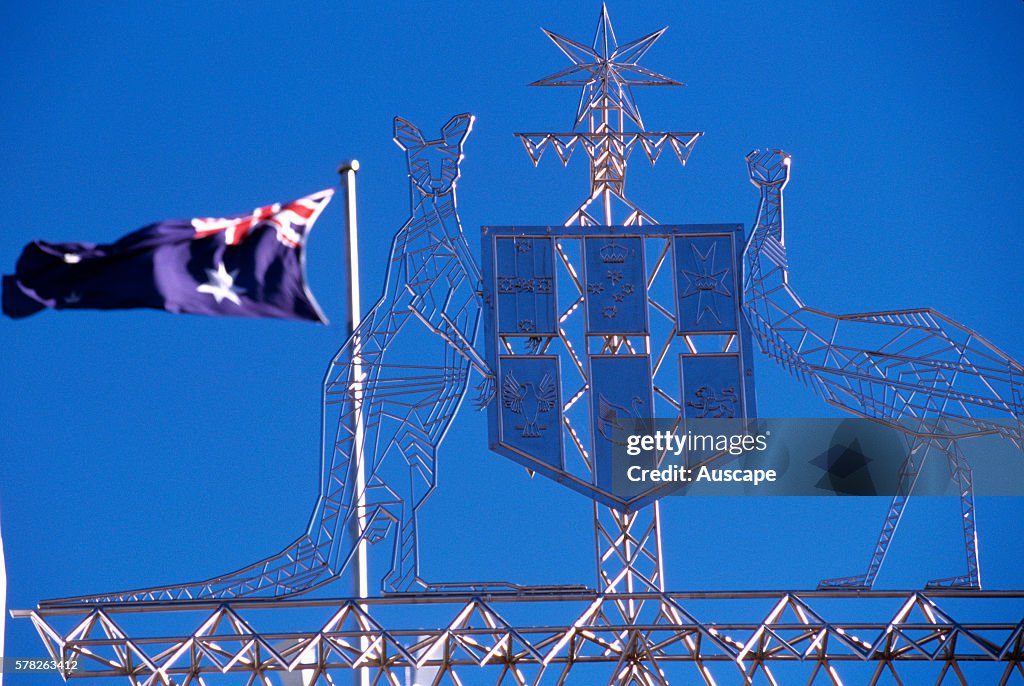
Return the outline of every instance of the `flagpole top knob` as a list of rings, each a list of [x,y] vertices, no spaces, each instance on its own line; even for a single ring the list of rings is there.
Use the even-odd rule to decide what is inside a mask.
[[[360,167],[359,161],[354,159],[352,160],[345,160],[340,163],[337,170],[339,174],[343,174],[349,171],[357,172]]]

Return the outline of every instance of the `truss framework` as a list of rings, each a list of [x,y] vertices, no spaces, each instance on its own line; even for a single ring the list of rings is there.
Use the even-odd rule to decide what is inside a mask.
[[[592,47],[545,29],[544,33],[573,64],[529,85],[580,87],[580,100],[571,132],[516,133],[535,166],[546,149],[552,148],[565,167],[576,148],[581,146],[590,161],[590,187],[588,195],[563,225],[568,226],[598,227],[615,225],[632,226],[658,224],[654,218],[626,197],[625,182],[628,159],[638,144],[653,165],[667,146],[672,148],[680,164],[684,166],[702,132],[648,132],[633,97],[632,87],[685,85],[637,64],[667,29],[663,28],[619,46],[606,5],[602,5]],[[664,591],[665,585],[661,557],[661,533],[659,503],[629,514],[594,503],[594,527],[598,589],[608,594]],[[644,610],[644,602],[615,603],[620,618],[630,624]],[[608,341],[615,348],[622,342]]]
[[[304,684],[336,684],[355,669],[367,669],[372,684],[405,684],[408,668],[435,684],[563,684],[571,680],[610,685],[688,683],[713,684],[1024,684],[1024,617],[1019,615],[1024,592],[774,591],[600,594],[549,589],[529,593],[453,594],[436,593],[355,599],[148,603],[52,608],[11,613],[32,621],[53,660],[77,661],[77,669],[63,677],[125,677],[133,684],[280,683],[279,673],[299,673]],[[617,606],[644,608],[632,621],[623,622]],[[970,617],[1001,615],[1003,619],[978,622]]]

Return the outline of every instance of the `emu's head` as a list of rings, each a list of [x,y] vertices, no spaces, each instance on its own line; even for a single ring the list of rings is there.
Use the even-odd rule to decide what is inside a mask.
[[[749,176],[751,183],[759,188],[776,186],[782,188],[788,183],[791,159],[789,154],[781,150],[775,149],[765,150],[755,149],[746,156]]]
[[[460,114],[450,119],[441,129],[442,137],[436,140],[425,140],[420,130],[412,123],[400,117],[394,118],[394,139],[397,145],[405,151],[410,178],[419,192],[424,195],[442,195],[450,192],[459,175],[459,165],[462,159],[462,146],[472,127],[474,117],[469,114]]]

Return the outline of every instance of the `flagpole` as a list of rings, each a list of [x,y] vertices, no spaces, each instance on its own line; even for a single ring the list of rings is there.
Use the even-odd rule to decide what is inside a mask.
[[[358,229],[356,207],[356,175],[360,165],[355,159],[342,162],[338,168],[346,196],[347,269],[349,277],[349,314],[348,337],[351,341],[352,369],[351,383],[353,402],[353,452],[356,501],[354,505],[356,510],[349,533],[356,545],[355,558],[355,573],[353,579],[353,594],[359,598],[368,598],[368,566],[366,542],[362,535],[365,530],[365,493],[366,479],[363,447],[364,427],[362,408],[362,387],[361,340],[356,336],[361,316],[358,247]],[[369,669],[360,667],[354,674],[354,686],[369,686]],[[360,637],[360,648],[364,653],[369,646],[367,636]],[[362,609],[366,612],[367,606],[363,605]]]

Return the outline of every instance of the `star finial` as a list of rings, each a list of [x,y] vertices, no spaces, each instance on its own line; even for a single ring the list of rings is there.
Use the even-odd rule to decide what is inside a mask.
[[[609,99],[613,107],[617,107],[643,131],[644,125],[631,91],[631,86],[682,86],[683,84],[636,64],[661,36],[666,27],[618,47],[606,4],[603,3],[592,48],[545,29],[541,29],[574,64],[569,67],[529,85],[534,86],[581,86],[582,90],[574,128],[584,122],[591,111],[602,107],[602,100]]]

